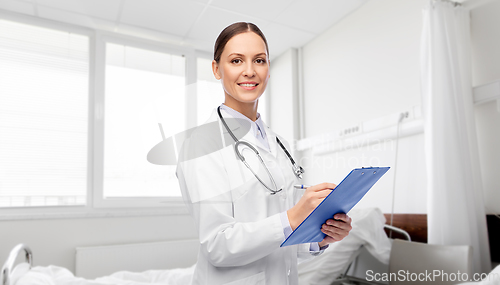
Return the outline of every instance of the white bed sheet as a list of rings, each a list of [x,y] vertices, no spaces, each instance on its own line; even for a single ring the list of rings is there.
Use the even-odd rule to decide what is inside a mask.
[[[27,266],[20,263],[13,272],[12,277],[12,285],[112,285],[177,285],[186,285],[190,284],[194,269],[194,265],[187,268],[181,268],[166,270],[151,270],[139,273],[120,271],[108,276],[103,277],[90,280],[74,276],[68,269],[55,266],[42,267],[38,266],[33,268],[26,273],[25,267]]]

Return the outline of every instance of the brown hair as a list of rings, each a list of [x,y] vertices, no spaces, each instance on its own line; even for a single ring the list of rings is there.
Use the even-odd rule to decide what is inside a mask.
[[[238,22],[230,25],[225,28],[219,35],[215,43],[214,50],[214,60],[219,63],[221,55],[228,41],[233,37],[239,34],[247,32],[253,32],[260,36],[263,40],[265,44],[267,53],[269,56],[269,51],[267,41],[263,33],[255,24],[247,22]]]

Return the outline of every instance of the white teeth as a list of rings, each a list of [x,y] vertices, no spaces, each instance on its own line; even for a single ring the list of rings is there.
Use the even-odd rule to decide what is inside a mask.
[[[247,87],[254,87],[258,84],[240,84],[240,86]]]

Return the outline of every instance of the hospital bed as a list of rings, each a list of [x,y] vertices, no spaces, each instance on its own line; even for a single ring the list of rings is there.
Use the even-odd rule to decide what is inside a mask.
[[[183,241],[95,247],[77,248],[75,258],[75,274],[65,268],[54,266],[39,266],[31,268],[30,264],[36,252],[31,253],[27,246],[21,245],[15,248],[11,253],[3,269],[3,285],[43,285],[47,284],[54,285],[62,284],[66,285],[123,284],[131,285],[159,283],[164,284],[188,284],[194,268],[190,266],[196,262],[197,240]],[[321,255],[321,259],[313,258],[312,262],[306,262],[300,265],[302,284],[308,284],[315,271],[320,276],[324,275],[333,280],[342,274],[350,261],[349,257],[354,256],[363,245],[374,251],[375,256],[387,261],[390,251],[390,244],[383,230],[385,218],[379,209],[354,209],[349,213],[353,220],[353,231],[342,241],[333,245]],[[28,255],[26,262],[14,266],[14,262],[19,255]],[[176,266],[185,266],[185,268],[169,269]],[[194,252],[187,252],[188,248]],[[147,270],[149,269],[163,269],[161,270]],[[321,268],[321,273],[316,269]],[[322,262],[328,262],[327,266]],[[192,256],[187,259],[186,255]]]
[[[32,253],[28,246],[19,243],[11,252],[7,260],[2,269],[2,285],[100,285],[182,285],[189,284],[194,270],[194,266],[167,270],[149,270],[141,272],[120,271],[109,275],[93,279],[87,279],[75,276],[67,269],[62,267],[52,266],[40,267],[42,266],[32,267]],[[13,266],[17,256],[24,253],[26,256],[26,262]]]
[[[397,260],[398,265],[405,265],[404,259],[414,262],[416,261],[403,254],[411,254],[400,249],[400,254],[396,256],[397,252],[391,250],[394,246],[383,230],[385,225],[385,218],[378,208],[358,210],[354,209],[349,213],[353,220],[353,229],[349,235],[340,242],[332,244],[322,255],[304,263],[299,264],[299,283],[304,285],[335,284],[384,284],[375,282],[366,282],[363,276],[349,276],[351,265],[360,255],[360,251],[366,251],[381,263],[389,266],[391,260]],[[85,279],[81,277],[77,277],[67,269],[55,266],[32,267],[33,255],[28,246],[21,244],[14,248],[3,266],[1,274],[2,285],[96,285],[113,284],[136,285],[155,284],[172,285],[189,284],[195,265],[189,267],[164,270],[138,270],[128,269],[129,271],[108,272],[105,276],[93,279]],[[20,255],[25,255],[26,262],[20,263],[15,266],[16,258]],[[406,248],[405,244],[401,245],[397,240],[395,244],[399,248]],[[413,248],[412,255],[423,250]],[[117,259],[124,259],[120,255]],[[470,253],[464,252],[465,256]],[[412,245],[417,244],[408,242]]]

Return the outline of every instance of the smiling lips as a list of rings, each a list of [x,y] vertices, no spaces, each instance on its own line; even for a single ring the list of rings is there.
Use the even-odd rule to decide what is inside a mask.
[[[240,82],[242,83],[237,83],[239,86],[246,90],[254,90],[259,84],[255,82]]]

